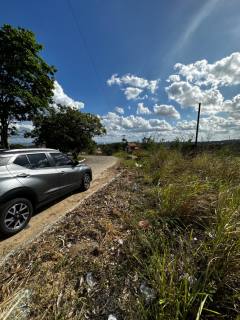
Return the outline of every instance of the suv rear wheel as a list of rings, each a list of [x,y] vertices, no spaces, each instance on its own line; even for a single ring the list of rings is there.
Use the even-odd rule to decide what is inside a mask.
[[[28,199],[24,198],[17,198],[12,200],[11,200],[0,206],[0,232],[6,235],[11,235],[15,234],[24,228],[28,223],[31,218],[33,212],[33,208],[32,204]]]

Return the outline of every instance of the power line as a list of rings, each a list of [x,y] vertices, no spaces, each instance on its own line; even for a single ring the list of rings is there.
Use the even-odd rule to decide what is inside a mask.
[[[89,48],[88,50],[87,42],[85,38],[81,29],[81,27],[76,15],[74,9],[72,5],[71,0],[66,0],[67,4],[67,5],[75,23],[76,27],[81,39],[82,43],[87,54],[91,65],[93,70],[98,84],[98,88],[100,93],[109,109],[111,109],[107,98],[100,85],[101,79],[97,70],[95,62],[92,55],[91,54]]]

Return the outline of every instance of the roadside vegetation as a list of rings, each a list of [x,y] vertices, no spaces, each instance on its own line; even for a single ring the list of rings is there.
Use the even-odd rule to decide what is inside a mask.
[[[15,304],[14,318],[25,319],[109,319],[124,320],[177,319],[181,320],[218,319],[239,320],[240,308],[240,241],[239,237],[240,223],[240,157],[228,150],[206,151],[199,153],[195,151],[185,152],[178,146],[166,147],[153,144],[135,152],[134,156],[122,152],[123,165],[121,176],[85,201],[83,205],[70,214],[54,228],[11,258],[1,267],[0,276],[2,283],[0,294],[0,309],[4,316]],[[15,302],[19,300],[22,296],[20,306]],[[9,316],[1,319],[13,319]]]
[[[139,152],[137,166],[138,179],[142,189],[142,194],[139,203],[134,206],[136,226],[140,223],[144,232],[140,229],[135,234],[130,246],[132,257],[136,262],[138,273],[149,286],[151,303],[141,305],[142,319],[239,319],[240,309],[240,240],[239,236],[240,228],[240,155],[233,155],[227,150],[222,150],[215,152],[205,152],[183,156],[182,152],[175,149],[157,148],[152,147],[149,151]],[[129,166],[133,164],[127,160]]]

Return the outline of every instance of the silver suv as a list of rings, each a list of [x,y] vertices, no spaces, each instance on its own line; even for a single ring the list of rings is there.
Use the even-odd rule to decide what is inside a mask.
[[[0,232],[8,235],[12,235],[23,229],[28,223],[33,213],[36,208],[68,193],[79,188],[79,189],[86,190],[90,187],[90,183],[92,179],[92,173],[91,168],[86,165],[74,161],[64,154],[55,149],[17,149],[15,150],[8,150],[0,151]]]

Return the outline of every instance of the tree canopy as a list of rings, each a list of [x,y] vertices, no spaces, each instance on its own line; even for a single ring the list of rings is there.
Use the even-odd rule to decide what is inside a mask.
[[[49,111],[48,114],[44,114],[34,117],[33,123],[35,128],[30,135],[34,140],[35,144],[40,145],[45,145],[50,148],[56,148],[64,152],[79,152],[83,150],[92,148],[95,143],[92,138],[107,133],[98,116],[88,113],[84,113],[70,107],[58,105],[58,107]]]
[[[47,109],[52,100],[54,84],[54,78],[55,68],[47,64],[39,54],[43,47],[36,41],[34,33],[28,30],[21,28],[14,28],[9,25],[4,25],[0,30],[0,128],[1,144],[3,148],[8,148],[8,135],[14,132],[12,124],[16,121],[30,120],[38,113]]]

